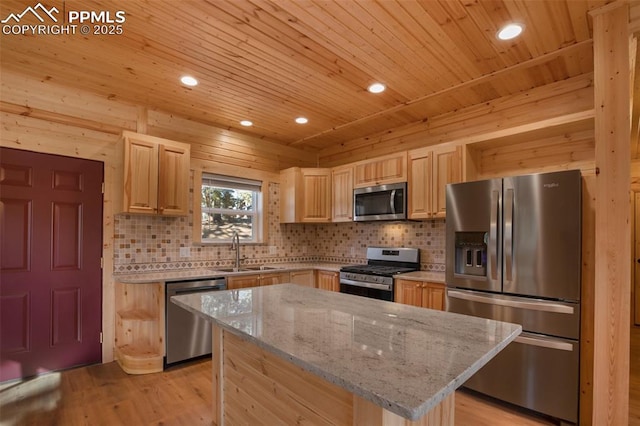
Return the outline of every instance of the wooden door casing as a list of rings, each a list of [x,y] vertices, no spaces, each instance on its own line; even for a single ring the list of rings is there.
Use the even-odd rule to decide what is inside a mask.
[[[0,381],[30,376],[44,372],[99,362],[102,356],[100,337],[102,325],[102,191],[103,163],[5,148],[0,148],[0,313]]]

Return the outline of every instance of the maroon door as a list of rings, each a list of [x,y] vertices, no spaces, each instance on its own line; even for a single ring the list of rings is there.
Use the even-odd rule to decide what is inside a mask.
[[[101,266],[102,240],[102,194],[103,166],[100,162],[0,148],[0,381],[101,361],[102,271]]]

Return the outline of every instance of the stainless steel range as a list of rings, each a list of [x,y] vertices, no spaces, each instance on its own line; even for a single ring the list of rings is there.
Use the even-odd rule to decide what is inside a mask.
[[[419,249],[409,248],[398,248],[368,247],[367,252],[367,264],[348,266],[340,269],[340,292],[389,301],[394,301],[394,290],[393,277],[397,274],[419,270]]]

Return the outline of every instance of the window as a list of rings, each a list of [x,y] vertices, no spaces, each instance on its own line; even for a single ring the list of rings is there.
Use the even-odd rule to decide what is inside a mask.
[[[262,182],[254,180],[203,173],[201,189],[201,243],[231,242],[234,232],[238,232],[240,239],[245,242],[260,242],[262,238],[261,226],[262,196]]]

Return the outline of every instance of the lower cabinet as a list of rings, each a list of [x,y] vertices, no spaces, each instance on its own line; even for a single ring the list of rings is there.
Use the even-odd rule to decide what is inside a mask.
[[[433,283],[419,281],[395,279],[395,302],[438,310],[445,311],[445,284]]]
[[[327,290],[339,292],[340,290],[339,273],[337,272],[318,270],[317,273],[317,288]]]
[[[302,271],[294,271],[290,273],[290,282],[292,283],[310,287],[316,287],[315,282],[315,277],[314,270],[306,270]]]
[[[231,290],[268,285],[278,284],[290,282],[290,272],[271,272],[267,273],[235,276],[233,275],[227,276],[227,289]]]
[[[290,282],[290,272],[275,272],[277,273],[261,274],[260,279],[260,285],[262,286],[278,284],[286,283]]]
[[[254,275],[241,275],[227,276],[227,289],[230,290],[240,289],[243,288],[256,287],[260,285],[260,277],[259,273]]]
[[[127,374],[145,374],[163,371],[163,361],[165,346],[164,340],[165,306],[165,294],[164,283],[159,282],[138,284],[127,284],[116,282],[115,286],[116,298],[115,357],[117,362]]]

